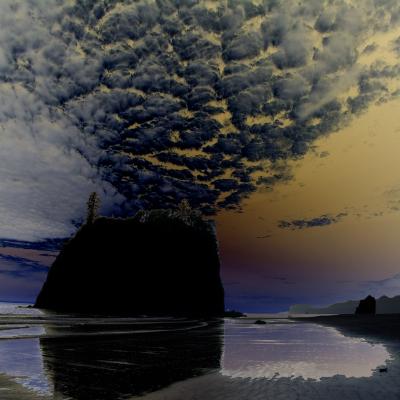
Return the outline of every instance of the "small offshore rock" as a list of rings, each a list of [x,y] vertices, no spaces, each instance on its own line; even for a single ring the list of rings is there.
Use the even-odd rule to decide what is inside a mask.
[[[362,314],[375,315],[376,311],[376,300],[373,296],[369,295],[365,299],[361,300],[360,301],[358,306],[355,312],[357,314]]]

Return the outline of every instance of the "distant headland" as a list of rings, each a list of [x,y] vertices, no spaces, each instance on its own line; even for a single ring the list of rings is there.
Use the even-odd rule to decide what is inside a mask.
[[[289,315],[304,314],[318,314],[322,315],[327,314],[361,314],[365,313],[370,314],[400,314],[400,295],[392,297],[382,296],[375,300],[372,296],[368,296],[365,300],[350,300],[323,307],[315,307],[304,304],[299,304],[291,306],[289,310]],[[365,304],[369,304],[370,302],[370,306],[365,308]]]
[[[89,199],[87,222],[78,231],[75,236],[66,243],[49,271],[47,278],[35,302],[35,307],[66,312],[112,315],[164,316],[168,315],[213,316],[222,316],[224,312],[224,291],[220,276],[220,264],[216,234],[213,222],[202,218],[200,214],[190,208],[187,202],[182,202],[176,210],[161,210],[141,211],[131,218],[113,218],[97,217],[98,199],[93,193]]]

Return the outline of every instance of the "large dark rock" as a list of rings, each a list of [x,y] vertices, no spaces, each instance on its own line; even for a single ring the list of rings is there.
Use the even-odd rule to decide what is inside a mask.
[[[167,211],[155,211],[147,213],[142,213],[132,218],[124,219],[99,218],[92,223],[84,225],[70,241],[65,245],[49,271],[46,281],[35,303],[35,307],[59,311],[102,314],[219,316],[224,314],[224,292],[219,273],[220,267],[217,241],[213,224],[198,217],[179,216],[175,213]]]
[[[356,309],[355,313],[358,314],[375,314],[376,312],[376,299],[370,295],[365,298],[366,299],[360,300],[358,307]]]

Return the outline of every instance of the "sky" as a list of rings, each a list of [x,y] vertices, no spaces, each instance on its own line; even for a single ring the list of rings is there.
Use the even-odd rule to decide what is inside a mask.
[[[0,300],[33,301],[58,250],[60,239],[70,237],[84,220],[86,198],[94,190],[102,197],[102,215],[129,216],[141,209],[173,207],[183,199],[217,222],[227,307],[248,311],[281,311],[296,303],[320,305],[367,295],[400,295],[400,274],[397,239],[400,228],[400,171],[396,157],[400,138],[400,123],[396,120],[400,99],[400,4],[395,0],[73,0],[3,0],[0,4],[0,245]]]

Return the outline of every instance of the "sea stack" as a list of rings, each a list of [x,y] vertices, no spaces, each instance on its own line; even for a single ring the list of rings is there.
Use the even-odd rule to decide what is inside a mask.
[[[224,315],[224,292],[220,277],[220,265],[217,241],[214,224],[193,213],[183,213],[166,210],[154,210],[149,212],[140,212],[134,217],[126,219],[99,218],[82,226],[75,236],[67,242],[51,267],[43,287],[36,300],[35,307],[57,311],[91,314],[112,315],[158,316],[177,315],[210,317]]]
[[[365,314],[374,315],[376,312],[376,299],[372,296],[370,295],[365,298],[366,299],[360,300],[358,307],[356,309],[355,313],[358,314]]]

